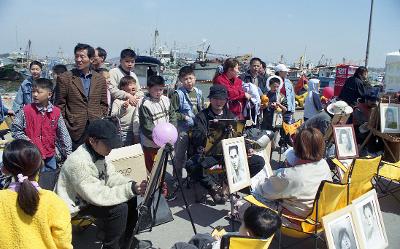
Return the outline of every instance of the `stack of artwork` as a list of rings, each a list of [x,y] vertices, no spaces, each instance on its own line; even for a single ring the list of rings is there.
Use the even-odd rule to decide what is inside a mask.
[[[323,217],[323,224],[328,247],[330,249],[380,249],[388,247],[388,242],[379,204],[375,190],[371,190],[362,196],[356,199],[347,207]]]

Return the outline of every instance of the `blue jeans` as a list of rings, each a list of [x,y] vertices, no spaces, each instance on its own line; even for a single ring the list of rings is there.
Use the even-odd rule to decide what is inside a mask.
[[[44,166],[41,171],[41,172],[52,171],[56,170],[57,167],[56,158],[57,157],[54,156],[44,159]]]

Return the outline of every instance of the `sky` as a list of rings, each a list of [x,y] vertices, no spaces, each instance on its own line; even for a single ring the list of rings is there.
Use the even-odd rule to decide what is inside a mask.
[[[33,53],[42,56],[56,56],[60,47],[66,56],[73,57],[73,47],[79,42],[87,43],[95,47],[99,46],[106,49],[110,58],[117,57],[122,49],[129,47],[134,48],[143,54],[152,46],[154,30],[158,29],[162,44],[174,45],[182,52],[195,52],[203,41],[210,45],[210,53],[236,55],[250,53],[268,62],[278,61],[282,54],[288,64],[297,60],[305,53],[306,58],[316,64],[323,55],[334,63],[341,63],[343,58],[354,63],[364,63],[368,31],[370,0],[282,0],[278,1],[262,0],[224,0],[141,0],[120,0],[116,1],[98,0],[70,0],[66,1],[34,0],[0,0],[0,53],[5,53],[26,47],[27,41],[31,39]],[[370,48],[369,67],[384,67],[386,53],[400,50],[400,0],[374,0],[374,7]]]

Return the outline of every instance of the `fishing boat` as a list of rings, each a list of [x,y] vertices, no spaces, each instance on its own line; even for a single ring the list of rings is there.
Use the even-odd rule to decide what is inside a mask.
[[[221,65],[221,62],[217,60],[211,60],[207,59],[207,54],[209,50],[210,46],[210,44],[205,51],[201,50],[197,51],[198,55],[197,59],[196,60],[192,65],[195,72],[196,77],[196,81],[200,82],[201,83],[211,83],[218,69],[218,66]]]

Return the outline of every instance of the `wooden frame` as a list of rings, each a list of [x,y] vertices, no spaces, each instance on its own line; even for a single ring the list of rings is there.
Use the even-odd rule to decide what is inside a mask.
[[[380,103],[379,107],[380,109],[380,131],[383,133],[400,133],[400,104],[386,103]],[[388,120],[389,117],[392,120]]]
[[[382,215],[376,193],[375,188],[360,197],[352,201],[353,211],[353,215],[355,223],[359,238],[360,245],[362,249],[380,249],[388,247],[388,241],[383,221]]]
[[[353,125],[335,125],[334,127],[333,125],[333,130],[336,147],[336,152],[338,160],[354,158],[358,157],[358,148],[354,129]]]
[[[243,137],[236,137],[222,140],[222,145],[224,157],[225,165],[227,175],[229,190],[231,194],[251,185],[250,177],[250,174],[248,165],[247,156],[244,139]]]
[[[325,231],[326,241],[329,249],[341,249],[341,242],[349,246],[345,248],[357,249],[361,248],[358,239],[356,232],[356,228],[352,214],[352,206],[348,206],[344,208],[323,217],[322,220]]]

